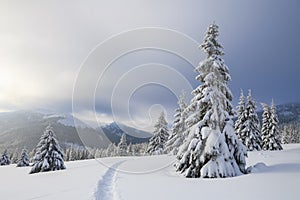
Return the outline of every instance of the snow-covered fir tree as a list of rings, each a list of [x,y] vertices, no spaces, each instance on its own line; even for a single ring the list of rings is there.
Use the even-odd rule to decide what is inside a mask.
[[[90,154],[89,150],[85,148],[82,148],[80,154],[80,160],[84,160],[89,158],[89,154]]]
[[[186,106],[185,99],[186,97],[184,92],[182,92],[181,97],[180,95],[178,103],[178,107],[175,111],[173,126],[172,125],[171,133],[166,144],[166,151],[167,153],[171,152],[174,155],[176,155],[178,151],[179,146],[182,145],[183,142],[185,137],[184,132],[185,134],[185,123],[186,115],[184,112],[185,108],[186,110]]]
[[[245,121],[246,121],[245,110],[246,105],[245,104],[245,99],[242,89],[241,92],[238,105],[237,108],[237,119],[235,123],[235,130],[239,137],[240,139],[241,137],[241,131],[243,128]]]
[[[272,102],[271,107],[265,104],[262,104],[263,108],[263,119],[262,132],[261,130],[262,136],[262,149],[265,150],[282,150],[282,147],[280,143],[280,134],[278,124],[278,119],[273,101]]]
[[[263,103],[261,104],[263,109],[262,118],[262,125],[261,129],[262,139],[262,149],[264,150],[268,150],[266,149],[268,145],[267,146],[268,142],[267,137],[269,134],[270,118],[270,108],[267,104]]]
[[[34,156],[36,152],[36,148],[33,148],[35,149],[31,149],[33,150],[29,152],[29,156],[30,160],[29,159],[30,163],[34,162]]]
[[[75,148],[72,146],[69,148],[69,154],[68,158],[69,156],[69,161],[73,161],[79,159],[77,157],[77,153]]]
[[[207,178],[228,177],[239,175],[246,172],[245,167],[245,157],[247,154],[246,148],[238,138],[234,130],[234,125],[232,119],[234,114],[231,103],[232,99],[232,95],[230,90],[227,85],[230,78],[229,71],[222,58],[223,52],[221,44],[218,43],[217,38],[219,34],[217,25],[212,23],[208,28],[204,41],[200,46],[206,55],[206,59],[200,62],[196,70],[199,74],[195,79],[203,83],[191,92],[194,96],[186,110],[191,115],[186,119],[188,134],[184,142],[179,149],[177,156],[178,162],[176,166],[178,171],[182,173],[187,177],[203,177]]]
[[[154,133],[153,137],[150,138],[148,146],[146,153],[150,154],[151,155],[156,155],[163,154],[164,152],[165,144],[169,136],[167,124],[167,122],[165,118],[165,113],[163,112],[161,112],[157,122],[154,127]]]
[[[99,158],[104,157],[103,153],[103,149],[98,149],[97,147],[95,154],[95,158]]]
[[[128,156],[132,156],[133,154],[133,147],[131,142],[127,147],[127,154]]]
[[[112,157],[116,155],[116,149],[117,149],[115,144],[114,143],[110,143],[105,152],[106,157]]]
[[[260,128],[260,124],[259,119],[256,112],[256,106],[255,102],[252,97],[251,93],[250,89],[247,98],[247,102],[243,112],[241,112],[243,106],[240,104],[242,104],[243,94],[241,96],[238,111],[239,116],[235,126],[237,134],[249,151],[257,150],[261,150],[261,144],[262,142]]]
[[[132,144],[132,151],[131,155],[134,156],[141,156],[145,155],[145,153],[147,150],[147,143],[140,143],[136,144]]]
[[[66,148],[65,153],[65,159],[64,157],[65,161],[70,161],[70,151],[71,149],[70,148]]]
[[[123,133],[120,139],[120,141],[118,145],[118,155],[121,156],[127,156],[127,146],[126,139],[126,135],[127,134]]]
[[[17,163],[19,159],[19,154],[18,149],[17,147],[10,157],[11,163],[13,164]]]
[[[64,164],[64,157],[63,152],[61,148],[58,143],[53,130],[51,126],[49,125],[46,129],[41,137],[39,142],[36,148],[36,153],[33,160],[34,160],[34,164],[30,172],[30,174],[35,173],[49,171],[61,170],[66,169],[65,165]]]
[[[4,151],[0,159],[0,165],[10,165],[11,162],[8,154],[7,150],[4,150]]]
[[[96,151],[97,149],[96,148],[92,148],[89,152],[90,152],[89,155],[89,159],[92,159],[96,158]]]
[[[29,166],[29,157],[26,149],[24,148],[22,151],[21,156],[17,164],[17,167],[20,167]]]

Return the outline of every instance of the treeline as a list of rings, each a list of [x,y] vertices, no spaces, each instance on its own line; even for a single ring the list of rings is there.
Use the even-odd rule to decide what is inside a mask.
[[[290,123],[286,123],[280,126],[281,134],[281,141],[283,144],[296,143],[300,143],[300,122],[292,122]]]
[[[117,145],[112,143],[106,148],[94,148],[86,147],[75,145],[68,145],[65,150],[63,155],[64,161],[71,161],[91,159],[98,158],[108,157],[127,156],[141,156],[148,155],[146,151],[148,143],[132,144],[127,145],[126,140],[126,136],[127,135],[123,134],[120,143]],[[20,154],[17,148],[13,153],[9,153],[6,149],[3,153],[0,158],[0,165],[16,164],[19,166],[29,166],[29,163],[34,163],[34,157],[37,152],[37,148],[28,153],[25,147]]]
[[[75,147],[71,146],[66,149],[65,154],[65,161],[70,161],[81,160],[99,158],[107,157],[128,156],[142,156],[147,155],[145,152],[147,148],[147,143],[133,144],[126,145],[125,149],[113,143],[112,143],[106,148],[95,148]]]

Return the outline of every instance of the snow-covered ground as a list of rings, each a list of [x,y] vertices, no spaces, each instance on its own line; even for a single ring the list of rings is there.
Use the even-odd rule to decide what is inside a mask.
[[[247,175],[232,178],[220,179],[187,179],[176,173],[173,166],[174,157],[169,155],[140,157],[106,158],[93,160],[66,162],[67,170],[28,175],[30,167],[18,168],[13,165],[0,167],[0,176],[1,184],[0,189],[1,199],[19,200],[40,199],[54,199],[59,200],[74,199],[78,200],[83,199],[120,200],[142,200],[188,199],[222,199],[244,199],[242,200],[265,199],[279,200],[286,199],[300,199],[300,144],[294,144],[290,145],[285,145],[283,151],[271,152],[262,151],[260,152],[250,152],[247,161],[248,167],[257,164],[252,173]]]

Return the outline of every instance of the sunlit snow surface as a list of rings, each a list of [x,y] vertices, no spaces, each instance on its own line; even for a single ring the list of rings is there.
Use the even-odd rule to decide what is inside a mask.
[[[82,199],[125,200],[138,200],[193,199],[194,197],[204,199],[244,199],[242,200],[265,199],[279,200],[286,199],[300,199],[300,144],[294,144],[290,145],[284,145],[284,150],[275,152],[250,152],[247,161],[248,166],[256,166],[252,169],[253,173],[246,175],[232,178],[220,179],[187,179],[176,173],[173,165],[174,157],[166,155],[161,156],[141,157],[105,158],[97,160],[93,160],[66,162],[67,170],[28,175],[30,167],[18,168],[13,165],[0,167],[0,178],[2,183],[0,189],[1,199],[19,200],[40,199],[51,199],[61,200],[74,199],[78,200]],[[107,166],[112,166],[115,168],[107,168]]]

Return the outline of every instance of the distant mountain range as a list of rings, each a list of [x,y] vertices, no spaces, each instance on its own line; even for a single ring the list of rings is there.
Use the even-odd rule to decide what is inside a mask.
[[[114,123],[103,126],[103,128],[96,129],[89,126],[83,122],[69,114],[61,114],[45,111],[17,111],[13,112],[0,113],[0,155],[5,148],[12,152],[16,150],[20,151],[25,147],[30,151],[35,148],[38,143],[40,138],[44,131],[46,126],[51,124],[62,148],[65,148],[72,145],[85,147],[106,148],[111,142],[118,143],[123,130],[130,130],[135,133],[140,133],[144,137],[148,133],[128,127],[124,129],[119,127]],[[128,135],[128,141],[134,143],[144,142],[148,139],[142,139]]]
[[[131,143],[133,144],[140,143],[148,142],[149,140],[153,135],[147,132],[141,130],[135,129],[131,127],[119,123],[113,122],[113,123],[103,126],[100,128],[111,142],[118,144],[120,140],[122,134],[125,133],[126,135],[126,140],[128,144]]]
[[[44,131],[46,126],[50,124],[52,126],[61,146],[64,148],[73,144],[80,146],[85,146],[103,148],[108,147],[109,141],[105,135],[98,131],[88,126],[82,122],[78,119],[74,119],[76,122],[76,129],[75,127],[72,115],[65,114],[43,113],[32,111],[18,111],[12,112],[0,113],[0,148],[1,152],[3,149],[14,150],[18,148],[19,152],[24,146],[30,151],[35,148],[39,141],[39,139]]]

